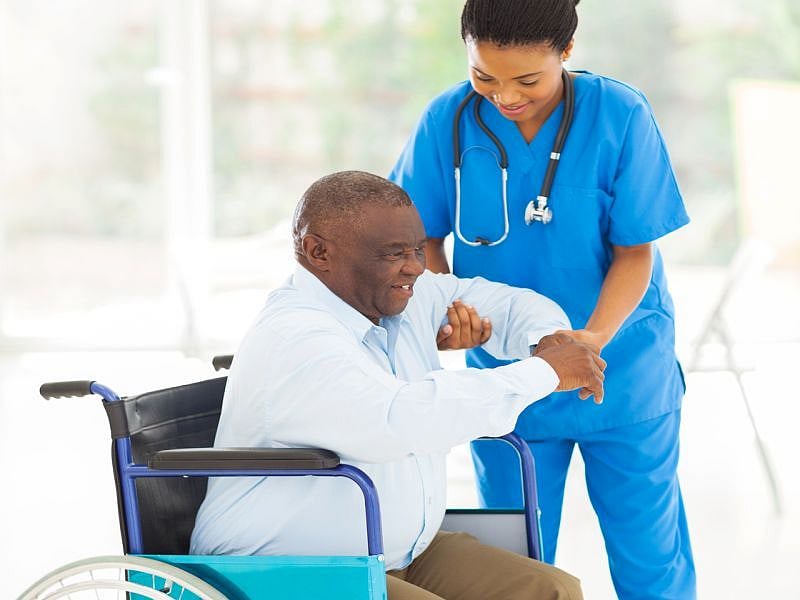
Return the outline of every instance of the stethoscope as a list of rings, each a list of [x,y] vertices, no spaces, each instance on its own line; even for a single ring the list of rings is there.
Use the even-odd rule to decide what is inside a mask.
[[[486,125],[479,113],[479,107],[483,97],[473,90],[460,103],[455,113],[453,123],[454,169],[456,195],[455,212],[455,232],[460,241],[470,246],[494,246],[500,244],[507,238],[509,231],[509,221],[507,195],[508,165],[507,152],[499,139]],[[460,146],[459,124],[463,111],[473,98],[476,98],[473,107],[474,117],[481,130],[490,138],[499,151],[500,157],[498,165],[501,170],[502,184],[502,200],[504,216],[504,231],[501,237],[493,242],[486,238],[476,237],[474,241],[469,241],[462,235],[460,219],[461,207],[461,164],[466,151],[462,154]],[[562,150],[572,123],[574,114],[574,87],[572,79],[567,71],[563,69],[562,74],[565,106],[543,182],[541,190],[535,201],[530,201],[525,210],[524,216],[525,224],[529,225],[535,221],[545,224],[549,223],[553,217],[552,209],[548,204],[551,188],[560,159]]]

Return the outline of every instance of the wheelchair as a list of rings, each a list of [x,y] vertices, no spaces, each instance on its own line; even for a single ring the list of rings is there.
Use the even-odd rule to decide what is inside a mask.
[[[367,475],[356,467],[340,463],[339,456],[325,449],[293,448],[213,448],[227,376],[121,398],[112,388],[93,381],[67,381],[42,384],[39,392],[45,399],[99,395],[108,418],[112,441],[111,454],[124,556],[95,557],[68,564],[43,577],[22,594],[19,600],[55,600],[61,598],[103,598],[207,600],[308,599],[386,600],[387,595],[379,501],[375,487]],[[200,556],[187,554],[198,507],[204,499],[208,477],[346,477],[361,489],[365,504],[367,556]],[[540,560],[541,544],[533,458],[526,443],[513,433],[496,439],[511,444],[518,453],[522,472],[524,505],[522,510],[449,509],[441,529],[468,532],[485,542]],[[212,363],[216,370],[229,369],[233,355],[215,356]]]

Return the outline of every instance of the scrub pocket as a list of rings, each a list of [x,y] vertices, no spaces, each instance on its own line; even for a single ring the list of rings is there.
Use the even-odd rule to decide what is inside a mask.
[[[610,245],[606,242],[609,223],[609,208],[612,199],[604,190],[563,186],[554,186],[551,196],[551,205],[553,212],[553,220],[543,228],[543,240],[550,263],[553,267],[576,269],[601,269],[604,273],[610,263]]]

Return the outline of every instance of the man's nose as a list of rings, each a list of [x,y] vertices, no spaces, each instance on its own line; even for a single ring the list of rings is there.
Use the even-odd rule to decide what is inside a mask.
[[[425,254],[412,253],[406,256],[402,268],[402,272],[407,275],[420,276],[424,271],[426,266],[425,261]]]

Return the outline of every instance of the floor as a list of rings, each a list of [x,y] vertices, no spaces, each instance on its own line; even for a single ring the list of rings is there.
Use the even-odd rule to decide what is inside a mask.
[[[795,274],[778,273],[760,281],[759,292],[747,292],[730,305],[730,321],[736,324],[737,358],[753,368],[744,378],[751,404],[779,480],[782,514],[776,513],[745,409],[733,377],[726,372],[690,373],[683,413],[681,476],[697,564],[700,599],[800,598],[800,588],[795,573],[800,557],[800,474],[796,464],[795,432],[800,413],[794,376],[800,363],[800,327],[793,307],[800,305],[800,282]],[[209,361],[186,357],[178,352],[120,352],[40,353],[0,354],[0,459],[5,482],[0,499],[0,585],[1,597],[13,597],[48,570],[85,556],[120,553],[106,419],[97,398],[44,401],[37,394],[38,385],[47,380],[92,378],[128,393],[200,379],[213,374]],[[586,598],[594,600],[614,598],[602,542],[585,490],[580,457],[576,452],[568,480],[558,565],[582,578]],[[682,270],[673,273],[672,284],[683,325],[679,338],[681,348],[688,348],[689,332],[697,332],[714,293],[697,289],[722,280],[720,271]],[[474,505],[475,497],[467,450],[457,447],[450,457],[450,504],[456,506]],[[459,366],[459,355],[446,356],[447,365]],[[749,318],[757,305],[759,321]]]

